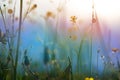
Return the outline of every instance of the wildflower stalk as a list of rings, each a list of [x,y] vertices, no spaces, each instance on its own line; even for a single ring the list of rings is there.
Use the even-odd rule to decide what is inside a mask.
[[[0,10],[3,21],[6,34],[8,35],[7,24],[6,26],[5,18],[3,14],[3,12],[1,8],[1,7],[0,5]],[[10,44],[9,39],[7,36],[7,40],[9,48],[10,48]]]
[[[11,40],[10,44],[11,42],[10,46],[11,48],[10,47],[9,52],[8,57],[10,55],[13,68],[14,68],[14,59],[12,54],[13,52],[14,39],[14,24],[15,12],[15,8],[16,2],[15,0],[14,8],[13,12],[14,11],[12,15],[12,35]]]
[[[93,22],[91,28],[91,29],[90,42],[90,74],[92,77],[92,54],[93,56],[92,51],[92,32]]]
[[[14,11],[12,15],[12,34],[11,41],[11,45],[13,48],[14,36],[14,26],[15,16],[15,12],[16,8],[15,10],[16,2],[15,0],[13,11]]]
[[[12,53],[11,45],[9,41],[8,35],[8,31],[7,26],[5,20],[5,16],[4,18],[3,12],[1,8],[0,6],[0,10],[2,17],[4,25],[5,32],[7,37],[6,36],[8,45],[9,50],[8,57],[9,55],[12,63],[13,68],[14,66],[14,59]],[[9,61],[5,64],[8,65]]]
[[[17,44],[16,55],[15,60],[14,73],[14,80],[16,80],[17,75],[17,71],[18,59],[19,52],[20,44],[21,31],[22,19],[22,4],[23,0],[20,0],[20,12],[19,25],[18,37]]]
[[[79,51],[78,56],[78,63],[76,64],[78,64],[77,68],[78,70],[78,74],[80,70],[78,69],[83,66],[80,65],[82,65],[81,61],[82,62],[80,57],[82,49],[82,47],[84,39],[82,39],[80,43]]]
[[[82,46],[83,46],[84,41],[87,35],[87,32],[85,32],[80,43],[80,45],[79,45],[79,52],[78,52],[78,63],[77,64],[79,65],[77,66],[78,72],[79,73],[79,68],[81,66],[82,69],[82,60],[81,57],[80,57],[82,53],[81,52],[82,52]],[[81,69],[81,70],[83,70]],[[80,61],[80,62],[79,61]]]
[[[56,32],[55,37],[55,42],[57,42],[58,29],[59,20],[58,22],[59,18],[59,11],[58,13],[57,11],[57,14],[55,15],[58,15],[58,16],[56,16],[56,21],[55,26],[56,26],[55,29],[56,27],[56,31],[55,34]],[[60,6],[60,3],[59,4]],[[54,45],[55,47],[55,44]]]
[[[24,17],[23,18],[23,23],[26,18],[29,12],[31,3],[31,0],[30,1],[30,3],[28,7]]]
[[[91,15],[92,19],[91,23],[92,21],[91,29],[90,42],[90,74],[92,77],[92,54],[93,56],[92,50],[93,46],[92,48],[92,40],[93,30],[93,26],[96,21],[95,18],[95,13],[94,4],[94,0],[92,0],[92,17]]]
[[[71,76],[71,80],[73,80],[73,75],[72,68],[72,64],[70,58],[71,57],[68,57],[69,63],[71,70],[70,72]]]
[[[7,41],[9,49],[9,52],[8,57],[10,55],[12,63],[13,66],[14,64],[14,62],[12,52],[11,47],[8,36],[7,38]],[[0,8],[0,9],[3,21],[6,34],[8,35],[7,24],[6,26],[5,17],[4,18],[3,13],[1,7]]]
[[[99,67],[98,62],[99,64],[98,58],[99,56],[97,52],[97,76],[99,73],[99,68],[98,65]]]
[[[107,67],[107,62],[104,61],[103,73],[103,77],[105,75]]]

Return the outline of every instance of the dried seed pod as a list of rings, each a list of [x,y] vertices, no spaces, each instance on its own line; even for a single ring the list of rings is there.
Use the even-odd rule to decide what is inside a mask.
[[[36,8],[37,8],[37,4],[35,4],[30,8],[29,12],[30,12]]]
[[[8,13],[11,14],[13,13],[13,10],[12,9],[8,9]]]
[[[50,17],[54,14],[50,11],[49,11],[46,13],[46,17]]]

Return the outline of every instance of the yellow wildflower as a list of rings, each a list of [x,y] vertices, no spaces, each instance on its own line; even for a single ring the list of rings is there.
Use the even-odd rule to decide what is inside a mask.
[[[89,77],[89,80],[93,80],[95,79],[91,77],[90,79]]]
[[[71,16],[71,20],[70,21],[74,23],[76,23],[77,17],[75,16]]]
[[[87,78],[86,76],[85,80],[89,80],[88,76]]]
[[[90,77],[91,78],[86,77],[85,80],[94,80],[94,78]]]

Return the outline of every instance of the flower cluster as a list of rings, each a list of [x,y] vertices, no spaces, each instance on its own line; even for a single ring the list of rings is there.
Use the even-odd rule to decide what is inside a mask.
[[[94,80],[94,78],[90,77],[91,78],[87,77],[86,76],[85,80]]]

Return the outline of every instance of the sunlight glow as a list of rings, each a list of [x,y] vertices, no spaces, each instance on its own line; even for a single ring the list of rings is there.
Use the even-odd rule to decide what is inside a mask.
[[[115,19],[119,17],[120,19],[119,13],[120,15],[120,10],[119,12],[120,8],[119,2],[120,2],[119,0],[95,0],[95,4],[96,10],[100,15],[112,20],[113,19]]]
[[[113,23],[119,20],[120,18],[120,14],[119,16],[120,12],[120,7],[119,3],[120,1],[118,0],[94,0],[95,9],[97,13],[98,13],[100,18],[104,18],[105,19],[109,21],[107,22],[112,22]],[[90,15],[92,12],[92,0],[70,0],[70,1],[67,5],[68,13],[70,14],[74,14],[84,17],[82,16],[86,17],[87,15],[92,16]]]
[[[112,26],[115,25],[114,27],[120,25],[119,20],[120,22],[120,4],[119,6],[120,0],[52,0],[52,2],[51,2],[48,0],[30,0],[32,1],[32,5],[35,4],[37,4],[37,9],[33,10],[34,11],[30,13],[35,13],[36,15],[37,16],[33,16],[31,15],[33,14],[28,14],[32,16],[33,17],[32,18],[36,19],[36,21],[39,19],[37,18],[45,15],[47,11],[51,11],[56,14],[56,10],[59,6],[59,4],[60,2],[63,7],[64,5],[64,9],[65,13],[64,15],[69,21],[70,16],[77,16],[78,19],[84,22],[90,22],[92,14],[92,1],[94,1],[94,4],[96,12],[100,20],[101,21],[107,23]],[[23,10],[23,14],[24,14],[28,7],[27,2],[27,1],[31,1],[29,0],[25,0],[23,5],[24,6]],[[13,5],[8,5],[8,1],[6,0],[2,0],[1,2],[0,0],[0,4],[5,4],[11,8],[13,8]],[[19,16],[19,1],[17,1],[16,8],[16,16]],[[15,0],[13,0],[14,3]],[[65,3],[66,1],[66,5]],[[1,7],[3,7],[2,5]]]

